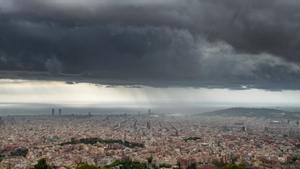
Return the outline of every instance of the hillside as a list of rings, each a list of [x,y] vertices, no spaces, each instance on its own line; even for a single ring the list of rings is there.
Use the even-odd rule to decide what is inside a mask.
[[[227,108],[229,109],[224,109],[200,114],[198,115],[209,116],[214,116],[233,117],[248,117],[267,118],[277,118],[296,119],[300,119],[300,112],[292,112],[275,109],[265,108]]]

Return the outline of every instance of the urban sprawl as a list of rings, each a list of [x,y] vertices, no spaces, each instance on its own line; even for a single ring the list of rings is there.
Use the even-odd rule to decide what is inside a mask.
[[[146,163],[151,157],[151,163],[166,168],[178,168],[187,169],[191,164],[200,169],[213,169],[216,165],[229,164],[242,164],[250,168],[274,169],[289,168],[300,168],[300,130],[299,121],[291,119],[283,119],[279,120],[260,118],[241,117],[229,118],[224,117],[186,116],[181,116],[169,114],[157,115],[151,112],[145,113],[111,115],[107,114],[97,115],[90,113],[83,115],[64,115],[60,109],[56,114],[53,109],[48,116],[6,116],[0,118],[0,169],[26,169],[31,168],[41,159],[46,159],[48,163],[60,169],[73,168],[80,163],[98,166],[108,165],[117,160],[128,159]]]

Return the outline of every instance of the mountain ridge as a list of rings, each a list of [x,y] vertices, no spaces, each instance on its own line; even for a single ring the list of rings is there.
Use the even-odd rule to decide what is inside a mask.
[[[277,109],[267,108],[259,108],[241,107],[234,107],[230,108],[224,109],[198,114],[198,115],[207,116],[213,116],[232,117],[249,117],[268,118],[278,118],[295,119],[300,119],[300,112],[295,112]]]

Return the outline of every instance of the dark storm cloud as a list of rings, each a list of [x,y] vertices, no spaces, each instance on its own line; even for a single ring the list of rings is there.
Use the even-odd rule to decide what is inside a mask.
[[[0,0],[0,69],[7,70],[48,71],[53,74],[80,74],[81,77],[118,79],[132,82],[139,78],[141,82],[157,85],[173,85],[200,86],[225,87],[234,88],[238,86],[245,86],[272,89],[280,89],[299,88],[300,76],[300,2],[296,0],[231,0],[227,1],[211,0],[129,0],[125,1],[111,0],[17,0]]]

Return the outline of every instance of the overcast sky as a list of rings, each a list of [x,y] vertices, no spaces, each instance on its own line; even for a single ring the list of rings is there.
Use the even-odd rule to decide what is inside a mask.
[[[158,87],[173,87],[182,89],[192,87],[224,89],[232,89],[255,88],[273,91],[286,90],[298,90],[300,86],[300,0],[228,0],[224,1],[216,0],[55,0],[0,0],[0,71],[39,72],[48,72],[53,80],[62,75],[78,79],[99,79],[122,80],[123,85],[132,84],[140,84]],[[18,78],[28,78],[20,74]]]
[[[291,90],[279,91],[270,91],[258,89],[233,90],[227,89],[209,89],[205,88],[177,87],[161,88],[145,86],[135,87],[98,85],[86,83],[82,83],[70,85],[60,81],[16,80],[11,80],[5,79],[0,81],[0,107],[6,104],[16,103],[20,104],[24,103],[47,104],[56,104],[76,106],[106,107],[109,108],[117,107],[140,108],[161,107],[182,108],[187,107],[191,108],[210,107],[226,107],[235,106],[233,107],[245,106],[249,107],[282,106],[286,107],[288,106],[297,107],[300,103],[300,91]]]

